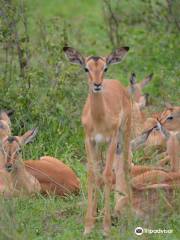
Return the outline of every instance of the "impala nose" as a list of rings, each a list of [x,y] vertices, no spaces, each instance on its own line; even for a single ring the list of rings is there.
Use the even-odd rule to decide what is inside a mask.
[[[102,84],[100,83],[101,84],[94,83],[94,86],[93,91],[96,92],[100,92],[102,89]]]
[[[7,163],[5,166],[6,170],[9,172],[11,172],[13,168],[13,167],[12,163]]]

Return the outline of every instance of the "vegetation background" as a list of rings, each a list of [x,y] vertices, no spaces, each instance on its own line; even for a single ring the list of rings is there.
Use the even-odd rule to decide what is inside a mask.
[[[13,134],[19,135],[31,128],[37,126],[39,127],[39,133],[35,142],[24,149],[24,159],[35,159],[45,155],[55,156],[72,167],[80,178],[82,183],[82,190],[79,196],[73,196],[63,199],[52,197],[46,198],[42,196],[31,198],[0,199],[0,240],[14,239],[12,240],[27,239],[40,240],[45,239],[76,240],[83,239],[83,218],[87,202],[86,159],[84,148],[83,131],[80,120],[81,113],[88,91],[86,74],[78,67],[70,65],[66,60],[62,51],[63,46],[67,44],[78,49],[85,55],[108,55],[116,46],[130,46],[130,52],[122,64],[111,67],[106,77],[118,79],[127,85],[131,72],[135,72],[139,81],[150,73],[154,73],[153,82],[145,89],[150,95],[150,100],[154,110],[163,110],[165,101],[175,104],[179,104],[180,88],[180,1],[176,0],[80,0],[7,0],[0,0],[0,109],[15,109],[15,114],[12,120]],[[122,217],[118,220],[113,222],[112,233],[110,239],[139,239],[134,233],[135,226],[140,226],[153,229],[173,229],[173,234],[142,235],[140,239],[180,239],[180,210],[178,197],[177,207],[170,210],[162,207],[151,220],[145,222],[128,215]],[[103,239],[101,228],[102,211],[100,211],[97,228],[87,239]],[[135,153],[134,159],[137,163],[143,152]]]

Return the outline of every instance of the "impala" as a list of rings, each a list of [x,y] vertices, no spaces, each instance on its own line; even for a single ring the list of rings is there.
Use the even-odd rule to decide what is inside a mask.
[[[24,135],[20,137],[16,136],[8,136],[4,138],[1,144],[0,149],[2,157],[1,161],[5,162],[4,163],[4,167],[8,175],[6,175],[8,180],[9,186],[7,182],[6,178],[4,181],[5,188],[6,188],[7,184],[8,188],[12,190],[9,193],[5,191],[4,194],[11,195],[28,194],[32,194],[38,192],[40,192],[40,185],[36,178],[30,174],[29,174],[25,168],[23,161],[20,155],[21,148],[26,144],[32,141],[32,140],[35,136],[37,132],[36,128],[34,130],[26,132]]]
[[[25,133],[23,136],[17,136],[13,137],[11,136],[4,137],[1,148],[1,162],[2,168],[0,172],[0,191],[7,195],[18,195],[22,192],[26,194],[31,194],[35,192],[39,192],[54,195],[64,196],[73,193],[78,193],[80,188],[80,183],[74,172],[69,167],[59,160],[55,158],[48,156],[44,156],[39,159],[41,160],[29,160],[23,161],[21,155],[21,148],[26,144],[33,140],[33,139],[37,133],[37,129],[35,129]]]
[[[144,129],[144,124],[146,120],[146,118],[145,114],[142,110],[144,109],[147,104],[148,100],[148,94],[143,95],[143,93],[142,91],[144,87],[145,86],[149,83],[152,78],[153,74],[151,74],[144,79],[144,80],[139,83],[136,82],[136,77],[135,73],[132,73],[130,79],[130,85],[128,88],[128,90],[132,97],[133,102],[132,109],[132,137],[134,138],[141,134],[143,129]]]
[[[130,190],[128,186],[129,164],[129,146],[131,131],[131,101],[127,90],[116,80],[108,80],[104,79],[104,75],[110,65],[119,63],[129,50],[129,47],[123,47],[116,50],[107,57],[91,56],[85,58],[76,50],[70,47],[64,47],[64,51],[69,60],[73,64],[78,64],[86,71],[88,76],[89,92],[82,114],[82,122],[85,132],[85,146],[87,155],[88,167],[88,206],[85,219],[85,229],[84,234],[90,233],[94,226],[97,210],[97,192],[100,184],[103,178],[104,186],[104,195],[105,199],[104,206],[104,212],[103,227],[105,235],[109,233],[111,224],[110,205],[110,194],[113,178],[113,163],[115,159],[116,165],[115,171],[116,179],[116,201],[115,210],[118,211],[118,206],[122,199],[122,197],[118,192],[123,192],[126,199],[130,202]],[[105,166],[102,175],[101,170],[101,149],[100,147],[102,143],[106,143],[107,147],[107,151],[105,161]],[[123,142],[123,158],[120,162],[118,146],[119,142]],[[123,171],[123,174],[119,173]]]
[[[176,161],[172,163],[172,170],[165,169],[161,167],[155,166],[135,165],[131,167],[131,175],[132,197],[132,201],[133,209],[138,216],[145,217],[144,212],[148,213],[158,203],[160,198],[159,194],[159,190],[163,191],[165,195],[166,202],[170,207],[169,199],[173,196],[172,191],[180,187],[180,159],[176,157]],[[145,144],[153,129],[152,128],[142,134],[131,141],[131,150],[134,151],[139,147]],[[169,145],[171,152],[180,152],[176,144]],[[159,128],[159,131],[163,131],[166,136],[169,140],[169,134],[166,130],[166,133],[162,125],[160,129],[159,125],[155,125],[154,128]],[[121,202],[121,210],[122,212],[127,204],[126,201]],[[178,133],[175,138],[180,138]]]
[[[156,205],[161,204],[160,198],[161,200],[162,198],[162,192],[163,194],[163,199],[167,205],[167,207],[168,207],[172,208],[171,201],[173,205],[173,197],[175,196],[174,191],[179,189],[180,187],[180,172],[169,172],[164,169],[160,170],[154,169],[152,169],[139,174],[132,178],[131,182],[133,191],[132,204],[136,214],[142,217],[145,217],[147,213],[152,212],[150,211],[154,208],[159,206]]]
[[[142,171],[141,174],[139,170],[138,175],[136,170],[133,172],[135,173],[133,178],[132,179],[131,183],[133,188],[133,195],[134,199],[133,203],[135,203],[136,201],[136,208],[137,206],[137,199],[139,198],[139,205],[138,207],[142,206],[142,202],[140,200],[142,200],[142,191],[149,190],[151,190],[151,194],[154,194],[155,189],[156,191],[160,189],[164,190],[165,193],[168,198],[173,195],[170,190],[176,189],[175,190],[180,188],[180,133],[178,132],[170,132],[163,126],[167,124],[165,120],[163,125],[159,121],[155,127],[156,128],[160,129],[159,130],[164,136],[167,142],[167,151],[169,158],[171,162],[171,169],[169,170],[162,168],[161,169],[153,168],[150,171],[148,168],[146,172],[142,167]],[[174,129],[172,126],[168,125],[169,128]],[[152,201],[151,204],[153,205]],[[175,116],[177,116],[176,113]],[[141,191],[141,193],[138,192]]]

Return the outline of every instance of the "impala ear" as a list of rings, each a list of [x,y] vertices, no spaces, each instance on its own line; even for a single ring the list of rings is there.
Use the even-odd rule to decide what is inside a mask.
[[[7,113],[8,117],[10,117],[14,114],[15,110],[6,110],[6,115]]]
[[[74,48],[68,47],[64,47],[63,50],[67,58],[69,59],[70,63],[79,65],[84,66],[85,62],[85,60],[83,56],[76,50]]]
[[[171,103],[167,102],[166,101],[165,106],[167,109],[173,109],[173,107]]]
[[[131,76],[129,80],[130,84],[128,88],[129,93],[132,95],[134,94],[135,90],[135,86],[134,86],[136,83],[136,75],[133,71],[131,74]]]
[[[117,49],[116,49],[113,53],[106,57],[106,61],[107,65],[113,64],[117,64],[120,63],[123,58],[127,53],[129,51],[129,47],[122,47]]]
[[[129,80],[131,85],[137,84],[136,83],[136,75],[133,71],[131,74],[130,80]]]
[[[150,82],[153,77],[153,73],[152,73],[149,75],[143,80],[142,81],[140,84],[141,88],[143,88]]]
[[[134,151],[138,149],[139,147],[144,145],[149,136],[153,129],[152,127],[151,129],[149,129],[142,133],[134,139],[130,141],[132,142],[130,144],[131,146],[131,150]]]
[[[19,140],[21,144],[21,145],[25,145],[32,142],[37,134],[38,132],[38,128],[34,128],[34,129],[27,131],[25,134],[20,137],[19,136]]]

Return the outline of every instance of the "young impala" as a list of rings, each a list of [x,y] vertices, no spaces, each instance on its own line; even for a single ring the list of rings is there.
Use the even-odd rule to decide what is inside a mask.
[[[7,136],[3,139],[0,152],[1,156],[0,161],[2,168],[0,172],[0,190],[6,195],[18,195],[22,192],[28,194],[30,194],[37,191],[38,192],[54,195],[64,196],[73,193],[78,193],[80,188],[80,184],[79,180],[75,174],[72,169],[59,160],[55,158],[48,156],[44,156],[39,159],[41,160],[29,160],[23,161],[20,152],[23,145],[33,140],[38,130],[34,129],[34,130],[29,131],[22,136],[17,136],[13,137]],[[8,194],[8,189],[11,189],[11,191]]]
[[[15,136],[8,136],[4,138],[3,139],[0,148],[2,158],[1,160],[4,164],[4,168],[8,174],[6,174],[7,179],[3,179],[4,181],[4,186],[5,190],[3,191],[5,195],[11,196],[22,194],[32,194],[40,191],[41,188],[39,183],[36,178],[26,171],[23,161],[20,155],[21,148],[26,144],[32,141],[32,140],[36,134],[37,130],[35,128],[34,130],[26,132],[23,136],[19,137]],[[12,190],[8,193],[6,189]]]
[[[148,76],[142,81],[138,83],[136,81],[136,77],[135,73],[132,73],[130,79],[130,83],[128,87],[128,90],[132,98],[132,137],[134,138],[141,134],[144,128],[144,124],[146,120],[146,116],[143,110],[147,105],[148,99],[148,95],[143,93],[142,91],[145,86],[151,81],[153,74],[151,74]]]
[[[155,167],[147,168],[144,166],[133,166],[132,177],[131,182],[133,190],[133,195],[132,200],[133,204],[133,208],[138,215],[144,216],[143,212],[147,212],[155,207],[159,202],[160,196],[163,190],[165,202],[171,207],[171,203],[173,204],[174,191],[180,189],[180,133],[170,133],[161,125],[158,130],[164,134],[167,141],[167,151],[170,161],[171,169],[167,169]],[[148,195],[147,193],[148,190]]]
[[[172,167],[171,168],[172,170],[165,169],[161,167],[155,166],[135,165],[131,167],[131,175],[132,197],[132,204],[134,212],[139,216],[145,217],[145,213],[150,213],[152,209],[160,203],[160,195],[162,195],[162,191],[165,194],[164,199],[166,199],[166,204],[170,205],[169,201],[173,197],[172,190],[180,189],[180,158],[176,158],[176,161],[171,162]],[[137,149],[140,145],[144,145],[151,133],[153,129],[153,127],[131,141],[131,150],[133,151]],[[171,144],[168,145],[170,152],[179,154],[180,150],[177,147],[177,142],[171,141]],[[160,127],[155,124],[154,128],[159,128],[159,131],[162,131],[170,141],[170,139],[174,140],[174,136],[169,138],[169,133],[164,130],[163,126]],[[121,203],[121,207],[120,209],[122,213],[128,203],[125,201]],[[176,134],[176,140],[180,139],[180,134]]]
[[[89,234],[94,226],[97,209],[97,194],[100,183],[103,177],[104,185],[104,194],[105,198],[104,209],[104,215],[103,224],[104,234],[108,234],[111,225],[110,204],[110,191],[112,186],[113,176],[113,162],[116,161],[115,176],[116,174],[116,201],[115,210],[118,210],[118,206],[121,201],[122,196],[118,192],[124,192],[124,198],[127,198],[130,202],[130,190],[128,186],[129,158],[129,146],[131,131],[131,101],[127,89],[121,85],[119,81],[115,80],[108,80],[104,79],[104,75],[110,65],[119,63],[129,50],[129,47],[123,47],[116,50],[113,53],[106,57],[92,56],[84,58],[79,52],[72,48],[68,47],[64,47],[64,51],[66,55],[71,63],[80,65],[87,73],[88,76],[89,92],[82,114],[82,121],[85,131],[85,143],[88,165],[88,206],[85,221],[85,229],[84,234]],[[107,150],[103,175],[101,175],[101,154],[100,147],[102,143],[107,143]],[[123,142],[123,158],[120,162],[118,147],[119,142]],[[123,171],[123,175],[119,173]]]

